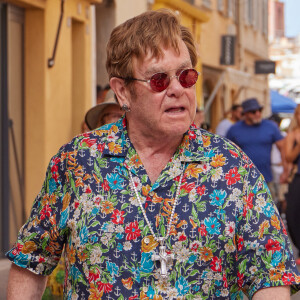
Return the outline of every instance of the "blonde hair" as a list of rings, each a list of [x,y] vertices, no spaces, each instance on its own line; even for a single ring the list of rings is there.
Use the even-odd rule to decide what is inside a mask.
[[[298,104],[295,109],[294,112],[291,122],[288,129],[289,132],[294,130],[299,127],[300,127],[300,124],[298,122],[298,118],[295,116],[298,114],[300,114],[300,104]]]
[[[156,11],[148,11],[133,18],[116,27],[112,32],[106,49],[107,53],[107,57],[106,66],[109,77],[132,77],[133,73],[132,58],[134,57],[141,61],[149,52],[156,58],[162,57],[164,47],[172,47],[179,53],[179,48],[178,44],[181,39],[185,44],[189,52],[193,68],[197,63],[197,55],[193,37],[189,29],[181,25],[176,14],[169,10],[165,9],[161,9]]]

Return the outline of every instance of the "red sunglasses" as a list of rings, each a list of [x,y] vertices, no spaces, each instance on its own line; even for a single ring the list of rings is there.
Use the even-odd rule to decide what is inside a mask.
[[[176,75],[170,76],[166,73],[162,72],[153,74],[149,80],[138,79],[129,77],[129,78],[118,77],[124,80],[133,80],[145,82],[150,83],[150,86],[154,92],[161,92],[163,91],[169,86],[171,78],[176,77],[182,87],[187,88],[189,88],[196,84],[198,77],[199,73],[194,69],[190,68],[190,69],[179,70]]]

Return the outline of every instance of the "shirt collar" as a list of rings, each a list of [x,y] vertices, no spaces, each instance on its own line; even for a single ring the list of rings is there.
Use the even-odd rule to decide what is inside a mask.
[[[184,134],[182,142],[174,154],[157,180],[157,184],[164,181],[173,179],[181,174],[183,163],[201,162],[204,163],[208,162],[210,158],[209,150],[206,149],[210,144],[210,136],[206,136],[202,131],[192,124],[188,131]],[[136,152],[128,136],[126,121],[125,116],[115,123],[109,124],[101,127],[100,132],[105,133],[104,142],[105,147],[103,151],[103,156],[112,156],[117,161],[124,164],[127,169],[132,171],[136,175],[141,176],[145,176],[146,172],[137,153]]]

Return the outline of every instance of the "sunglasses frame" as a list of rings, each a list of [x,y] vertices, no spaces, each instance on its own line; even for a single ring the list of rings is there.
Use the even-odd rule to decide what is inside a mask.
[[[147,82],[146,83],[150,84],[151,89],[155,92],[161,92],[167,89],[171,81],[171,79],[175,77],[179,82],[183,88],[189,88],[193,86],[197,83],[198,77],[200,74],[200,72],[199,72],[193,68],[189,68],[179,71],[181,72],[177,75],[174,75],[170,76],[165,72],[158,72],[152,75],[151,75],[150,79],[146,80],[147,79],[140,79],[132,77],[117,77],[124,80]],[[186,87],[182,85],[182,83],[180,79],[180,77],[183,73],[184,72],[188,71],[191,70],[195,72],[196,75],[197,73],[197,77],[194,84],[191,85]],[[155,80],[153,77],[159,74],[162,74],[167,75],[168,82],[164,89],[155,89],[155,85],[150,82]]]

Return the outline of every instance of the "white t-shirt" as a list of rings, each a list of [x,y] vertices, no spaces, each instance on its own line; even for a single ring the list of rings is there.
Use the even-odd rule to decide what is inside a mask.
[[[227,119],[224,119],[220,122],[216,128],[216,134],[220,135],[225,137],[229,129],[234,123],[230,120],[226,118]]]

